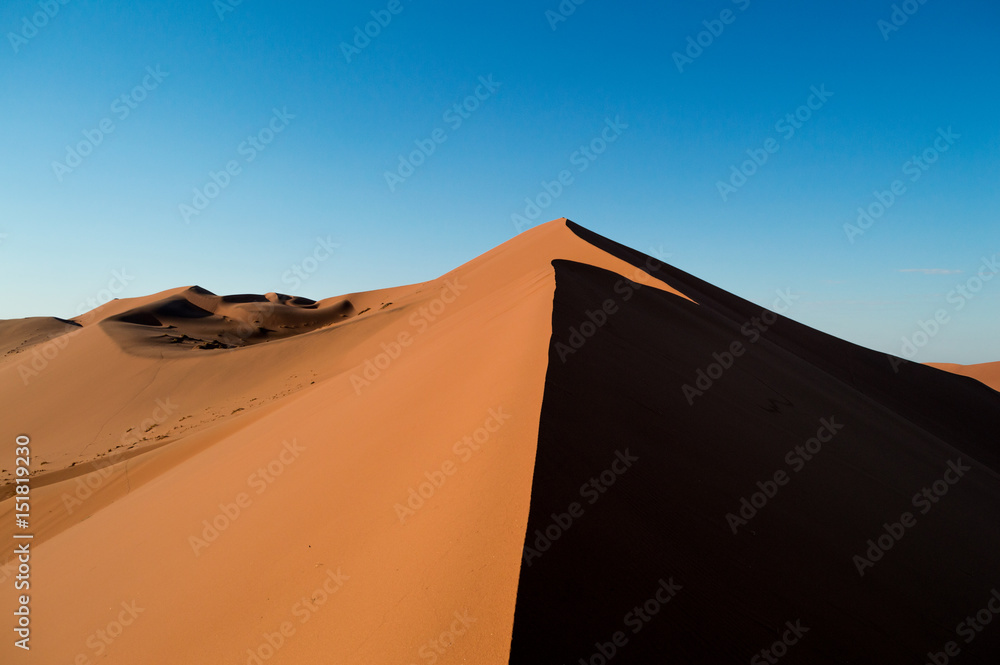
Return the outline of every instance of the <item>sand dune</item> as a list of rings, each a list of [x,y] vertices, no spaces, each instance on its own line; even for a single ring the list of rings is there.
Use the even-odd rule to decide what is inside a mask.
[[[956,374],[973,378],[989,386],[995,390],[1000,391],[1000,362],[988,363],[971,365],[967,365],[940,363],[928,363],[929,366],[933,367]]]
[[[810,628],[791,648],[788,662],[916,662],[954,637],[955,623],[987,601],[997,572],[1000,453],[995,435],[1000,396],[976,382],[905,361],[896,371],[883,356],[809,329],[570,223],[559,219],[527,232],[433,281],[315,301],[280,294],[220,296],[195,286],[111,303],[74,319],[0,321],[0,389],[5,405],[3,439],[31,436],[31,652],[1,645],[2,662],[19,663],[576,663],[614,647],[614,663],[747,661],[799,621]],[[852,560],[910,505],[910,495],[940,478],[955,458],[971,470],[863,577]],[[733,531],[727,516],[781,468],[791,477],[761,509]],[[0,463],[0,536],[13,541],[13,459]],[[784,455],[828,427],[833,441],[797,472]],[[996,653],[1000,630],[962,648],[963,663]],[[629,612],[651,598],[658,611],[648,622]],[[0,582],[9,591],[15,566],[6,552]],[[11,617],[17,601],[7,592],[0,607]],[[736,341],[745,352],[726,360]]]
[[[56,318],[48,318],[40,317],[24,319],[0,321],[0,350],[4,358],[21,353],[33,347],[78,330],[80,325],[72,321]]]
[[[885,357],[778,317],[769,324],[762,310],[667,266],[653,274],[698,300],[696,306],[654,289],[643,289],[576,352],[561,357],[557,342],[570,340],[594,305],[614,296],[617,274],[579,262],[557,261],[553,335],[540,427],[526,549],[519,585],[511,662],[573,662],[616,651],[615,662],[654,663],[667,653],[675,663],[747,662],[787,636],[776,652],[794,662],[918,662],[953,639],[961,641],[963,662],[993,662],[1000,635],[981,636],[968,648],[955,633],[956,624],[985,605],[996,582],[1000,505],[1000,456],[995,433],[1000,399],[986,387],[907,362],[896,372]],[[587,240],[637,264],[644,260],[636,253],[577,228]],[[887,540],[888,550],[869,552],[868,541],[883,538],[886,524],[902,537]],[[912,499],[925,488],[944,487],[944,494]],[[896,527],[903,512],[913,513],[913,527]],[[788,622],[807,631],[797,635]],[[958,477],[952,465],[968,470]]]

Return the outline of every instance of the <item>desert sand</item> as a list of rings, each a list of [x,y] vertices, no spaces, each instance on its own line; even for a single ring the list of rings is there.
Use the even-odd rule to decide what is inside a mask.
[[[926,363],[930,366],[960,375],[973,378],[991,387],[995,390],[1000,391],[1000,362],[968,365],[945,363]]]
[[[197,285],[111,303],[75,319],[39,318],[0,322],[0,378],[5,456],[0,462],[0,539],[14,543],[14,439],[25,434],[31,439],[31,651],[14,648],[11,633],[0,647],[2,663],[577,663],[614,650],[614,663],[745,663],[801,623],[787,662],[917,662],[955,638],[956,623],[985,605],[999,580],[1000,456],[995,430],[1000,408],[995,371],[968,372],[981,382],[869,351],[783,318],[560,218],[531,230],[437,279],[413,285],[314,301],[280,294],[217,296]],[[908,510],[917,522],[861,575],[856,559]],[[965,471],[923,515],[910,498],[942,477],[956,459]],[[788,479],[743,524],[728,519],[781,469]],[[0,610],[12,617],[16,563],[5,545],[0,572]],[[1000,627],[962,646],[962,663],[985,662],[1000,642]],[[828,442],[809,456],[791,453],[817,435]],[[744,352],[726,360],[736,341]]]

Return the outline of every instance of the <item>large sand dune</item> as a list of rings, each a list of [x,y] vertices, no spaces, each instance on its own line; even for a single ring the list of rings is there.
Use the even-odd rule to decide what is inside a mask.
[[[277,294],[220,297],[196,286],[111,303],[73,320],[45,318],[0,322],[0,373],[5,451],[19,434],[31,437],[31,652],[0,643],[1,663],[564,663],[745,662],[787,635],[787,662],[920,662],[956,638],[956,624],[985,606],[1000,575],[1000,452],[996,435],[1000,395],[977,381],[868,351],[797,324],[561,219],[531,230],[432,282],[317,301]],[[13,452],[0,459],[0,538],[14,543]],[[859,565],[857,558],[908,510],[917,521],[872,566]],[[962,663],[993,662],[1000,640],[1000,624],[961,644]],[[6,546],[0,576],[0,611],[12,618],[16,562]],[[947,490],[924,515],[911,497],[945,477]],[[739,512],[756,492],[770,493],[764,506]],[[812,452],[793,452],[817,436],[828,442]]]

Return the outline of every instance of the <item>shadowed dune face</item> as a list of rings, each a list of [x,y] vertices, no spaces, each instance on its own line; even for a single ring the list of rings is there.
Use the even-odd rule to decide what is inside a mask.
[[[996,429],[1000,398],[981,385],[908,363],[896,373],[886,358],[780,318],[754,342],[741,328],[762,310],[667,267],[655,274],[682,291],[697,294],[697,306],[655,289],[641,288],[625,296],[614,288],[620,276],[588,265],[557,260],[553,325],[510,663],[587,663],[614,655],[613,663],[692,662],[746,662],[786,634],[794,640],[788,662],[915,662],[955,637],[955,624],[989,600],[1000,543]],[[916,524],[871,567],[855,560],[908,510]],[[1000,646],[999,632],[967,648],[970,662],[982,662]],[[912,503],[913,496],[947,475],[947,496]],[[606,317],[593,315],[610,299],[619,307]],[[711,375],[699,383],[699,371],[714,364]],[[734,341],[743,345],[739,355],[731,355]],[[703,392],[684,394],[685,383]],[[619,251],[601,238],[591,241]]]
[[[941,376],[937,370],[893,356],[875,352],[816,330],[785,317],[776,316],[776,324],[758,323],[764,312],[760,307],[669,265],[659,264],[650,275],[690,295],[724,325],[737,325],[740,333],[732,339],[756,344],[762,341],[781,347],[789,356],[812,365],[839,382],[846,393],[859,392],[897,412],[904,413],[918,425],[936,436],[951,437],[958,422],[964,428],[961,448],[995,471],[1000,472],[1000,446],[996,445],[995,428],[992,421],[997,411],[996,395],[983,385],[969,383],[953,376]],[[569,221],[569,229],[591,244],[635,266],[650,266],[648,257]],[[984,378],[995,372],[1000,362],[977,366]],[[796,366],[783,361],[775,370],[783,372],[793,371]],[[938,385],[938,390],[909,389],[905,387]],[[713,360],[704,358],[703,367]],[[687,377],[686,383],[691,383],[694,377]]]
[[[787,631],[806,629],[786,662],[915,662],[985,597],[995,573],[998,453],[995,434],[998,395],[976,381],[867,351],[779,317],[693,277],[568,222],[558,220],[536,227],[434,281],[316,301],[282,294],[218,296],[197,286],[112,302],[74,319],[0,320],[0,394],[8,411],[0,437],[31,436],[33,563],[44,575],[32,593],[33,622],[41,637],[29,656],[2,644],[0,662],[172,663],[176,662],[559,663],[745,662]],[[908,509],[918,522],[861,577],[853,559]],[[913,493],[940,478],[954,459],[969,468],[925,516],[910,503]],[[143,608],[141,616],[99,654],[91,641],[131,601]],[[0,463],[0,538],[13,525],[13,471]],[[763,490],[776,491],[743,520],[741,500]],[[996,643],[983,636],[961,657],[970,663]],[[16,563],[0,556],[0,584],[8,584]],[[1,595],[0,610],[11,617],[10,595]],[[727,360],[736,340],[747,348]]]

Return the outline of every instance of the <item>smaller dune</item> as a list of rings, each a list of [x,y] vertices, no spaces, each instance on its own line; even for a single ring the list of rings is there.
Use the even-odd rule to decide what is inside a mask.
[[[143,299],[130,309],[113,313],[99,321],[102,328],[125,349],[138,352],[161,351],[163,346],[186,350],[234,349],[295,336],[340,323],[359,314],[349,298],[334,298],[318,302],[305,298],[272,292],[264,295],[246,294],[218,296],[200,286],[159,294],[165,297]]]
[[[979,364],[967,365],[944,363],[927,363],[928,366],[975,379],[997,391],[1000,392],[1000,362],[992,362]]]
[[[37,345],[49,343],[67,334],[80,330],[80,324],[70,321],[54,317],[32,317],[22,319],[0,320],[0,357],[22,353]]]

